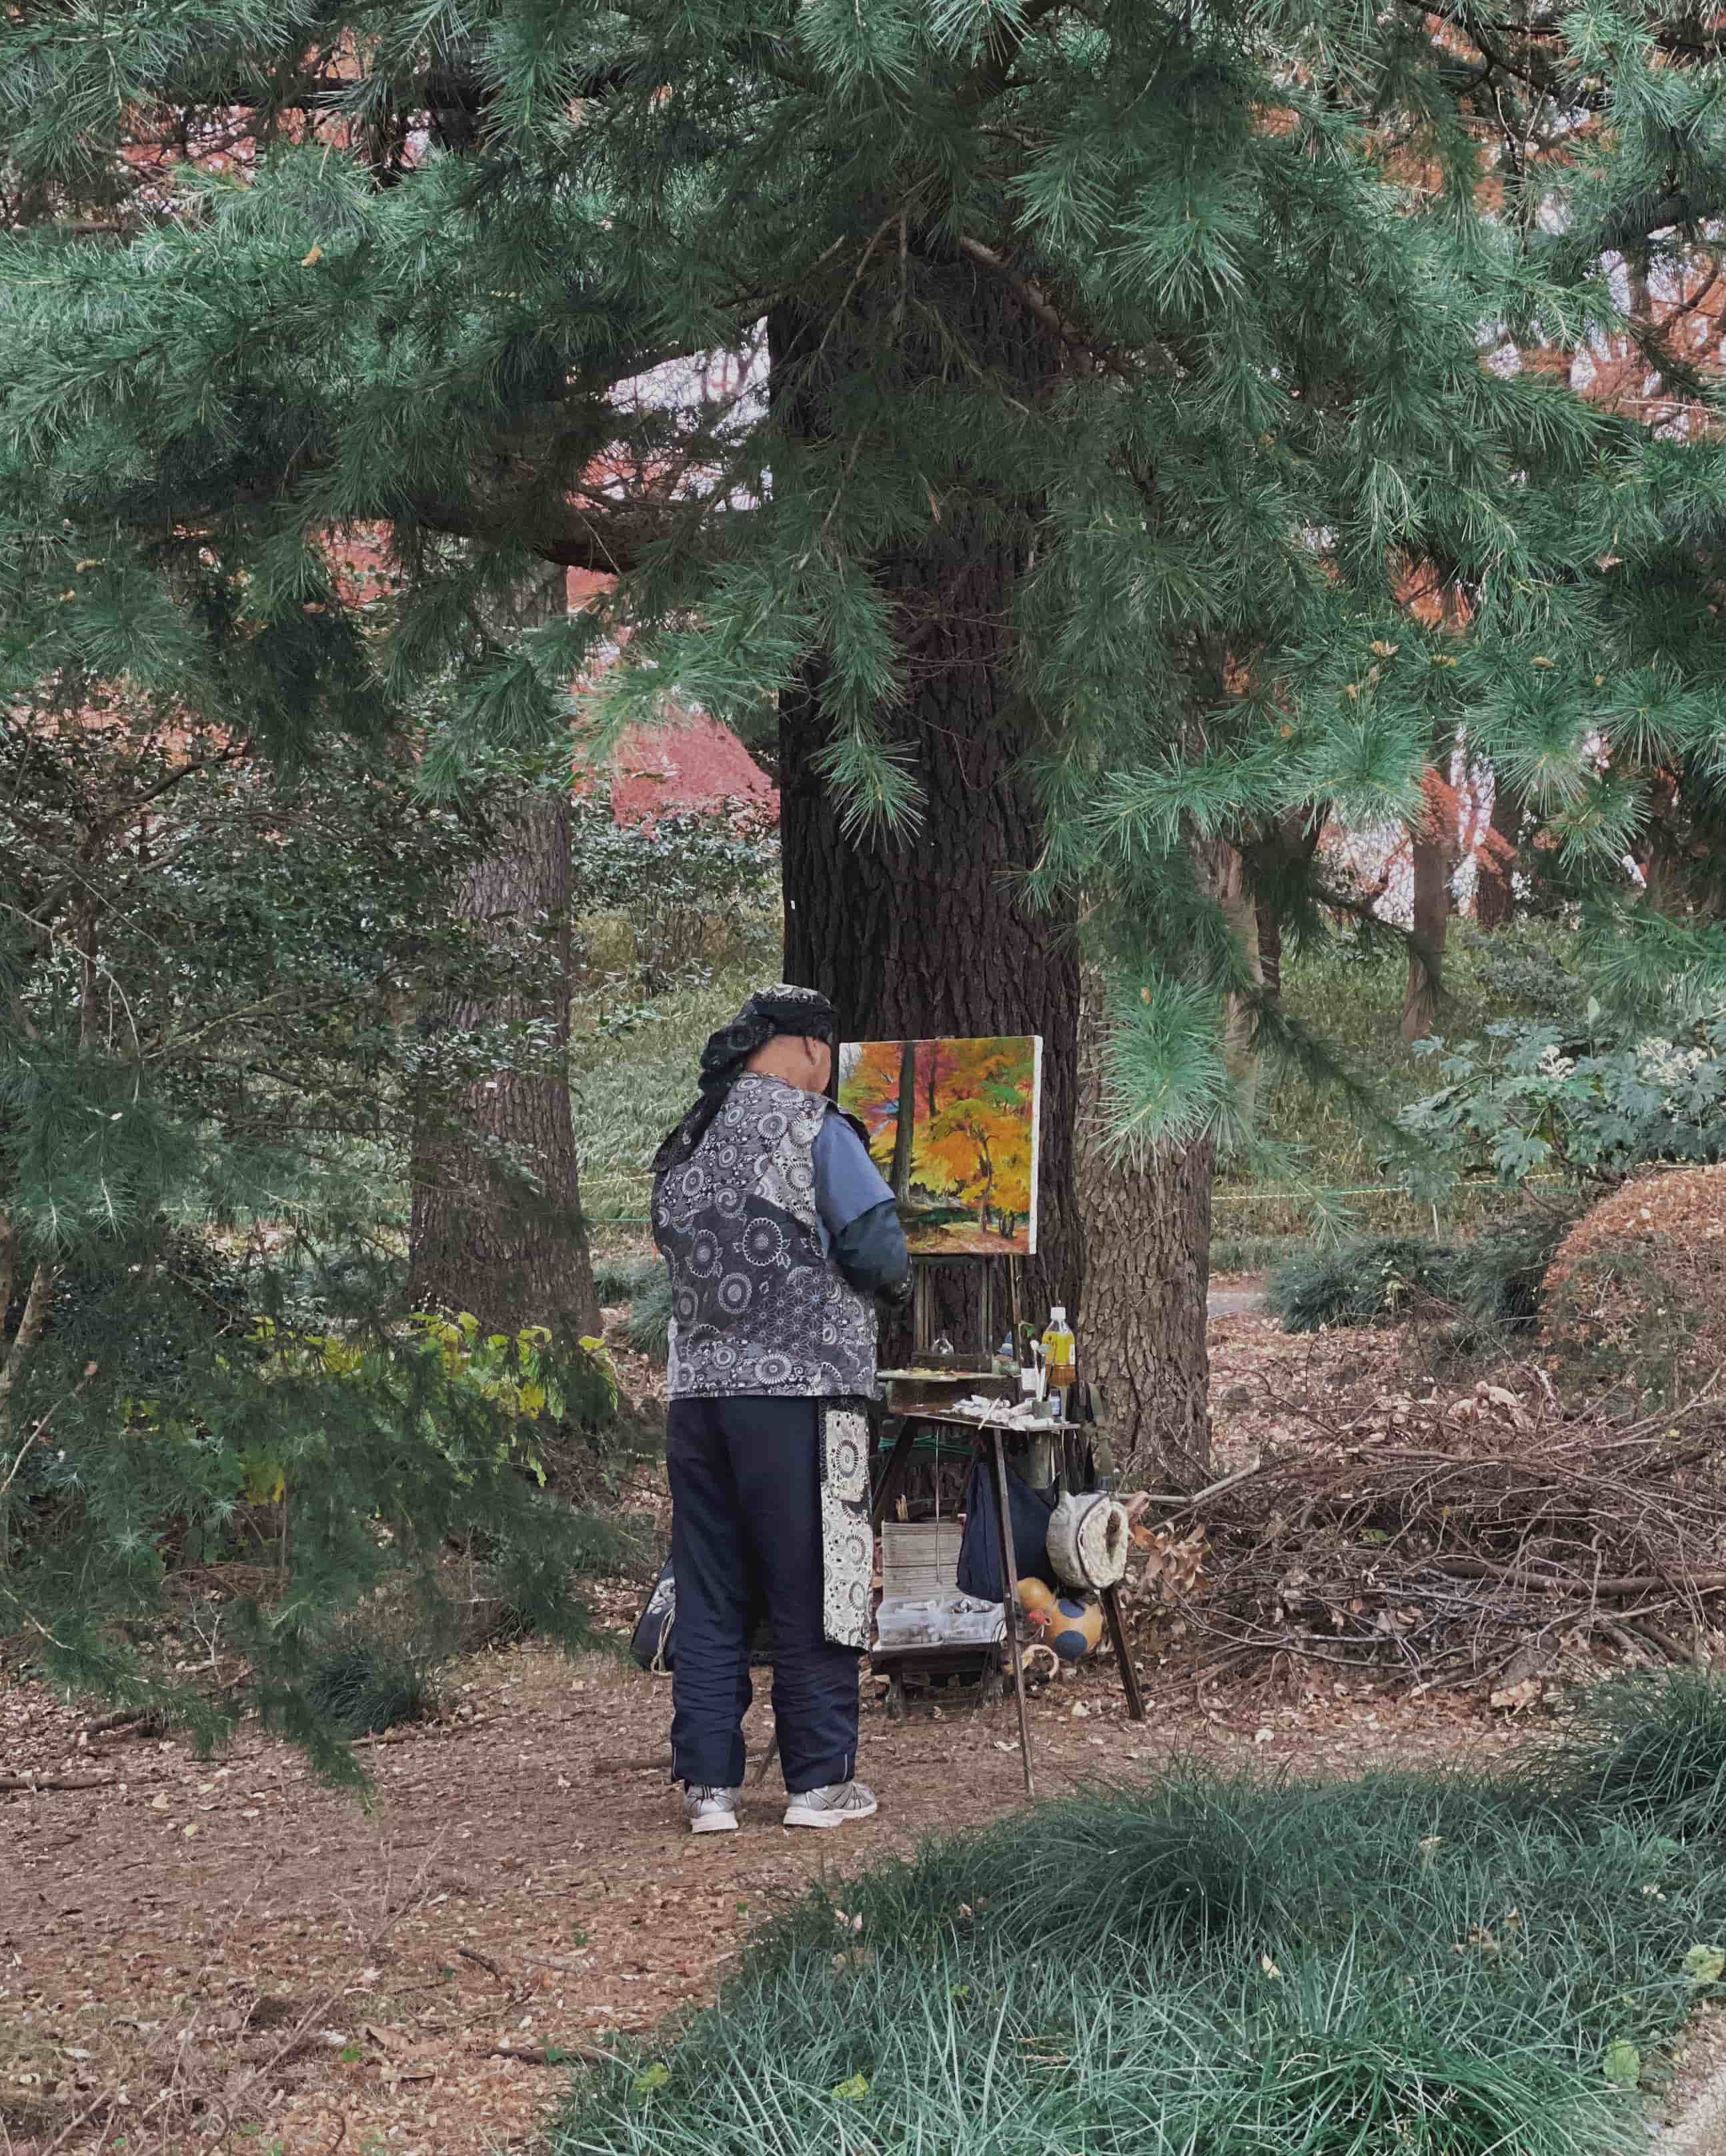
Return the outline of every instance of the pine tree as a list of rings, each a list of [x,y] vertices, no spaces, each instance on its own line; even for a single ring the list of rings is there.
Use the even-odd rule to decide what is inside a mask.
[[[1722,664],[1711,602],[1722,470],[1715,392],[1673,321],[1626,315],[1618,268],[1683,298],[1705,280],[1726,190],[1714,41],[1654,7],[1358,11],[1325,0],[1207,10],[1067,0],[640,0],[626,12],[528,0],[256,9],[244,0],[131,1],[85,22],[23,9],[0,28],[7,151],[20,189],[119,234],[20,241],[4,268],[8,653],[18,679],[37,679],[70,643],[145,684],[301,741],[437,680],[455,705],[431,769],[453,774],[483,744],[555,738],[568,721],[568,683],[601,641],[628,631],[620,660],[583,706],[596,752],[673,697],[752,724],[779,703],[794,966],[840,988],[862,1030],[1033,1024],[1048,1037],[1061,1129],[1077,1096],[1078,957],[1106,968],[1116,1000],[1097,1096],[1146,1175],[1230,1135],[1243,1021],[1263,1052],[1321,1058],[1264,991],[1241,934],[1263,863],[1292,918],[1330,897],[1282,835],[1313,822],[1418,817],[1431,743],[1458,732],[1518,789],[1549,853],[1580,875],[1621,855],[1643,804],[1630,767],[1718,758]],[[256,158],[110,213],[130,141],[157,116],[192,141],[217,126]],[[388,526],[404,580],[391,618],[363,631],[326,574],[327,534],[355,522]],[[605,601],[567,623],[500,637],[495,601],[538,560],[617,573]],[[1569,358],[1614,336],[1634,341],[1652,390],[1638,407],[1590,403],[1569,382]],[[768,369],[710,394],[701,356],[756,351],[767,325]],[[1055,1163],[1053,1265],[1079,1268],[1068,1172]],[[1432,624],[1404,603],[1411,578],[1431,572],[1463,603]],[[1230,895],[1215,874],[1220,845],[1247,864],[1249,887]],[[1112,1300],[1156,1291],[1155,1270],[1110,1282]],[[804,929],[814,893],[831,893],[824,932]]]

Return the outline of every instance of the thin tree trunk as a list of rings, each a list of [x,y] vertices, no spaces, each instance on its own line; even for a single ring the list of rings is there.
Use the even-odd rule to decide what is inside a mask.
[[[1513,918],[1515,906],[1513,878],[1524,809],[1523,793],[1500,772],[1495,771],[1493,802],[1487,835],[1478,857],[1475,907],[1477,923],[1483,930],[1503,927]]]
[[[1427,773],[1424,812],[1410,829],[1413,879],[1412,947],[1410,952],[1401,1023],[1402,1036],[1410,1041],[1425,1038],[1434,1030],[1442,988],[1442,964],[1451,904],[1451,882],[1456,862],[1456,813],[1451,774],[1456,742],[1453,727],[1443,727],[1435,745],[1433,762]]]
[[[1305,874],[1317,853],[1328,819],[1328,810],[1294,812],[1277,821],[1247,853],[1251,879],[1256,895],[1255,909],[1258,968],[1264,993],[1267,998],[1280,998],[1287,881],[1296,873]]]
[[[1085,1312],[1080,1352],[1086,1377],[1102,1388],[1117,1471],[1169,1486],[1198,1487],[1208,1476],[1211,1456],[1206,1319],[1213,1149],[1207,1139],[1178,1151],[1164,1149],[1142,1166],[1116,1159],[1107,1145],[1106,1074],[1107,1018],[1100,977],[1086,971],[1081,1040],[1076,1192],[1081,1231],[1087,1247]]]
[[[1260,900],[1255,908],[1258,961],[1266,997],[1280,998],[1282,991],[1282,920],[1281,909],[1273,901]]]
[[[43,1260],[36,1263],[18,1327],[0,1363],[0,1570],[9,1565],[12,1539],[10,1530],[10,1487],[23,1460],[14,1450],[13,1391],[45,1327],[59,1275],[59,1267]],[[9,1290],[11,1269],[9,1222],[7,1235],[7,1278]],[[0,1332],[3,1332],[7,1303],[0,1300]]]
[[[424,1127],[416,1154],[411,1235],[413,1293],[416,1306],[471,1312],[488,1331],[543,1324],[562,1342],[598,1332],[598,1310],[581,1204],[568,1074],[570,979],[571,833],[568,803],[557,795],[535,793],[509,818],[506,843],[467,873],[455,903],[498,945],[500,977],[507,984],[494,1000],[455,1004],[442,1014],[444,1023],[460,1029],[482,1024],[549,1024],[552,1050],[536,1068],[487,1077],[465,1091],[454,1116],[438,1128]]]
[[[916,1041],[907,1039],[902,1044],[891,1187],[896,1201],[902,1206],[907,1199],[913,1150],[914,1105],[917,1065]]]

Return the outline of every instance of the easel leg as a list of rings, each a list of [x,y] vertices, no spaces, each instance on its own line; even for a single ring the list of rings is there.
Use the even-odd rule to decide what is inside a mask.
[[[1119,1600],[1119,1588],[1112,1586],[1102,1591],[1101,1599],[1120,1672],[1130,1720],[1142,1722],[1145,1718],[1144,1706],[1137,1670],[1131,1656]]]
[[[1002,1561],[1007,1591],[1004,1601],[1004,1619],[1016,1693],[1025,1787],[1027,1798],[1035,1799],[1034,1774],[1022,1657],[1018,1628],[1018,1579],[1011,1529],[1009,1499],[1003,1435],[998,1427],[989,1434],[993,1450],[998,1500]]]
[[[871,1527],[878,1531],[904,1480],[916,1437],[915,1418],[907,1415],[902,1419],[897,1438],[878,1479],[871,1501]]]

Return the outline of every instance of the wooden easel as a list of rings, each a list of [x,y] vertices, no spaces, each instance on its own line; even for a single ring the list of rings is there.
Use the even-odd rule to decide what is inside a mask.
[[[1002,1573],[1007,1589],[1002,1604],[1004,1635],[1016,1699],[1026,1796],[1035,1797],[1035,1780],[1019,1624],[1018,1573],[1012,1537],[1004,1430],[907,1401],[901,1411],[899,1432],[871,1494],[871,1526],[877,1532],[908,1469],[919,1430],[965,1431],[972,1439],[973,1460],[991,1460],[997,1496]],[[1117,1586],[1098,1595],[1120,1671],[1129,1718],[1138,1722],[1145,1718],[1142,1691],[1129,1648]],[[994,1313],[993,1275],[997,1259],[968,1260],[983,1267],[979,1287],[980,1371],[954,1372],[979,1389],[989,1389]],[[931,1353],[933,1297],[928,1261],[913,1258],[913,1315],[917,1361]],[[1084,1426],[1069,1423],[1039,1424],[1035,1435],[1060,1437],[1066,1486],[1076,1488],[1083,1457]],[[1018,1347],[1021,1302],[1019,1260],[1009,1257],[1007,1286],[1015,1352]],[[890,1390],[902,1373],[885,1373]]]

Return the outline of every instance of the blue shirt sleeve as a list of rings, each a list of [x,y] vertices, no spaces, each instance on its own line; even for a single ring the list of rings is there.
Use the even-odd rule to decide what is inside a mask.
[[[850,1125],[839,1114],[830,1112],[824,1121],[813,1147],[816,1204],[826,1242],[861,1215],[892,1199],[892,1192]]]

